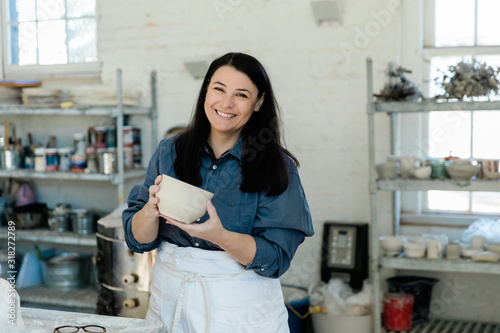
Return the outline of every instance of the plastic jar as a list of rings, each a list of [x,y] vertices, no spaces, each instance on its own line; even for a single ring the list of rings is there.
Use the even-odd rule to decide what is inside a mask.
[[[70,171],[71,159],[71,149],[69,148],[60,148],[58,149],[59,159],[59,170],[62,171]]]
[[[107,147],[110,148],[116,147],[116,128],[114,127],[107,127],[106,130],[106,139]]]
[[[46,166],[45,171],[50,172],[58,171],[59,167],[58,154],[58,149],[54,148],[48,148],[45,150],[46,162]]]
[[[134,139],[133,127],[131,126],[124,126],[123,129],[123,146],[126,147],[133,147]]]
[[[74,155],[81,156],[85,157],[85,147],[86,149],[85,137],[84,133],[75,133],[73,136],[74,151]]]
[[[86,167],[86,157],[84,156],[76,155],[72,155],[71,158],[70,166],[70,170],[71,172],[80,173],[85,171]]]
[[[87,172],[94,173],[96,173],[98,170],[98,165],[97,158],[96,149],[92,147],[90,147],[86,149],[87,164]]]
[[[384,320],[384,325],[387,330],[392,331],[410,331],[412,326],[412,319],[414,300],[414,296],[410,294],[400,293],[386,293],[383,298]]]
[[[102,148],[106,148],[107,146],[107,131],[106,127],[96,127],[94,128],[95,142],[95,148],[97,149]]]
[[[35,165],[34,167],[35,171],[41,172],[45,172],[46,166],[45,148],[36,148],[34,151],[34,156],[35,154],[34,161]]]
[[[133,160],[134,158],[133,149],[129,147],[123,149],[124,167],[125,170],[128,170],[133,168]]]
[[[133,158],[133,167],[134,169],[138,169],[142,168],[142,154],[140,153],[138,154],[134,153]]]

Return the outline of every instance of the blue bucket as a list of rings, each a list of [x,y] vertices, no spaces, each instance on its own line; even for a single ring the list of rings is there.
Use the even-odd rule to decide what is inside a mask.
[[[310,331],[311,323],[311,316],[303,317],[308,314],[310,302],[309,303],[309,298],[310,297],[306,296],[302,299],[296,300],[289,302],[288,303],[285,297],[285,304],[287,308],[288,312],[288,322],[290,333],[306,333]],[[283,286],[290,289],[295,289],[298,291],[305,292],[305,295],[307,295],[307,293],[304,288],[288,286]]]

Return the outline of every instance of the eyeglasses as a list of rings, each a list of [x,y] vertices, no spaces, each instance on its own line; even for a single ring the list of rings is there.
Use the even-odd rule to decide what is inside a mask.
[[[66,326],[61,326],[54,329],[54,333],[75,333],[79,331],[82,328],[84,332],[91,333],[101,333],[106,332],[106,328],[98,325],[74,326],[72,325],[64,325]]]

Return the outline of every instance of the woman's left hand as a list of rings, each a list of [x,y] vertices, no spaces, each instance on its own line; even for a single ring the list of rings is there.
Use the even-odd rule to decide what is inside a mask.
[[[187,224],[163,215],[160,215],[165,218],[167,223],[174,225],[187,232],[190,236],[200,238],[211,242],[218,245],[219,241],[224,237],[226,229],[223,226],[217,214],[216,210],[211,201],[207,201],[207,211],[209,215],[209,219],[202,223],[197,223]]]

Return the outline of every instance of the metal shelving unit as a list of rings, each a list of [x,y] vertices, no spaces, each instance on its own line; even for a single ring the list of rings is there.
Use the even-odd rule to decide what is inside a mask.
[[[49,305],[61,307],[76,308],[80,311],[85,310],[88,312],[94,313],[97,305],[98,295],[98,289],[94,286],[89,286],[84,288],[68,291],[61,291],[48,288],[42,284],[17,290],[22,301],[23,302]]]
[[[117,187],[118,204],[125,203],[124,185],[126,180],[143,177],[147,174],[145,169],[124,170],[123,133],[124,116],[144,116],[149,118],[151,122],[151,141],[153,152],[156,147],[158,135],[157,122],[157,81],[156,72],[151,72],[151,106],[146,108],[138,107],[124,107],[122,101],[122,71],[118,68],[116,81],[117,105],[113,107],[80,107],[63,109],[59,108],[35,108],[23,106],[0,106],[0,117],[7,116],[65,117],[84,116],[104,116],[113,118],[116,126],[117,143],[117,172],[113,174],[89,173],[55,172],[37,172],[33,170],[0,170],[0,178],[35,179],[44,179],[62,181],[84,181],[109,182]],[[54,305],[80,308],[95,310],[97,299],[97,291],[95,287],[90,287],[69,292],[60,292],[49,289],[42,285],[40,285],[19,290],[20,297],[23,301],[40,304]],[[59,232],[41,229],[27,230],[17,229],[16,234],[16,242],[44,242],[56,245],[69,245],[82,246],[95,249],[97,245],[96,235],[81,235],[70,232]],[[0,229],[5,231],[0,234],[0,240],[7,239],[6,227]]]
[[[500,275],[500,263],[476,263],[470,260],[458,260],[454,261],[442,260],[414,259],[400,257],[392,258],[379,256],[377,206],[377,191],[391,191],[395,193],[394,214],[396,234],[399,229],[400,206],[398,201],[400,191],[425,191],[434,190],[457,191],[479,191],[500,192],[500,182],[489,180],[465,181],[443,180],[418,180],[398,178],[393,180],[384,180],[378,181],[375,169],[375,123],[374,118],[376,114],[385,113],[391,117],[391,140],[394,148],[395,137],[396,115],[400,113],[407,113],[445,111],[482,110],[500,110],[500,102],[445,102],[430,101],[418,102],[387,102],[373,101],[373,77],[372,58],[367,58],[367,106],[369,139],[370,215],[371,219],[370,234],[370,269],[374,294],[374,314],[381,313],[381,300],[380,295],[381,289],[380,270],[384,268],[408,270],[466,273],[475,273]],[[489,323],[467,323],[456,321],[442,320],[434,318],[428,324],[415,327],[410,332],[428,333],[439,332],[500,332],[500,325]],[[374,315],[374,333],[386,332],[382,325],[380,316]]]

